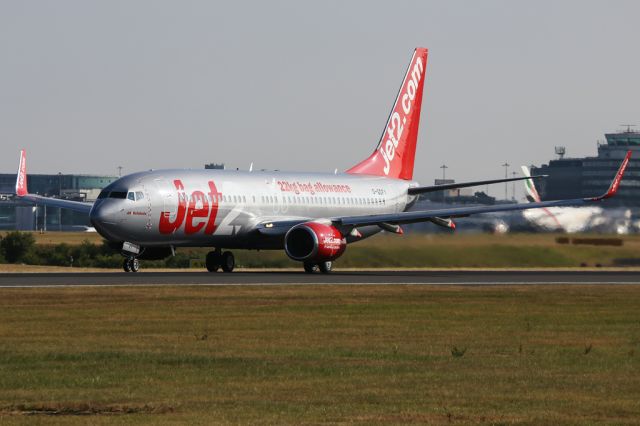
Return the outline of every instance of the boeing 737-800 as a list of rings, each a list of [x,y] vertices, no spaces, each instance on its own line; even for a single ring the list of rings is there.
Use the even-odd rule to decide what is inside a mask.
[[[135,173],[121,178],[104,188],[93,204],[44,197],[27,193],[26,152],[21,153],[15,193],[24,201],[85,212],[97,231],[124,255],[124,271],[138,271],[139,259],[171,256],[177,247],[212,247],[205,260],[208,271],[232,271],[236,262],[229,249],[283,249],[290,258],[303,263],[305,271],[330,272],[333,261],[343,254],[348,244],[359,241],[383,230],[401,234],[403,224],[428,221],[454,230],[453,219],[479,213],[595,203],[614,195],[628,161],[627,156],[608,191],[601,197],[510,205],[450,208],[426,211],[407,211],[421,193],[525,179],[521,178],[502,179],[435,186],[420,186],[413,178],[414,162],[427,60],[427,48],[417,48],[413,54],[378,145],[370,156],[343,173],[330,174],[212,170],[157,170]]]

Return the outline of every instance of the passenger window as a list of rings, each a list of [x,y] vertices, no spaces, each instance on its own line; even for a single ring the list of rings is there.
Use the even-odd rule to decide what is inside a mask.
[[[127,196],[128,199],[134,201],[135,201],[135,196],[134,192],[129,192]]]

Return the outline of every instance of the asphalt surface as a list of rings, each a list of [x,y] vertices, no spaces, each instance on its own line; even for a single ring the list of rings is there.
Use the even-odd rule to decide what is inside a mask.
[[[432,271],[382,271],[334,272],[330,274],[306,274],[302,272],[236,272],[232,273],[168,272],[110,273],[28,273],[0,274],[0,287],[111,286],[176,285],[297,285],[309,284],[338,285],[361,284],[432,285],[511,285],[598,284],[640,284],[640,272],[628,271]]]

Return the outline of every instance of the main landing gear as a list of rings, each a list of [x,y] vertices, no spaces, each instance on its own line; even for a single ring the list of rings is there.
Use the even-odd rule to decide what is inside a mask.
[[[233,253],[229,251],[222,252],[219,248],[214,251],[212,251],[207,254],[205,262],[207,270],[210,272],[216,272],[220,267],[225,272],[232,272],[235,267],[235,259]]]
[[[128,257],[130,258],[125,258],[123,262],[123,270],[126,272],[138,272],[140,268],[140,264],[138,259],[134,257]]]
[[[325,262],[316,263],[304,262],[304,268],[305,272],[310,274],[319,271],[322,273],[327,274],[331,272],[332,268],[332,261],[323,261]]]

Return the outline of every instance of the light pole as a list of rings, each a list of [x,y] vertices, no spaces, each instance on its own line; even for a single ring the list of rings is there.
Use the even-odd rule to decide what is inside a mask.
[[[61,198],[62,198],[61,190],[62,182],[62,173],[60,172],[58,173],[59,179],[59,192],[58,197]],[[59,214],[59,232],[61,231],[62,225],[62,208],[58,208]]]
[[[448,168],[444,163],[443,165],[439,167],[442,169],[442,182],[443,186],[445,184],[446,174],[446,169]],[[445,200],[445,195],[446,197],[445,191],[441,191],[442,193],[442,201],[444,204]]]
[[[505,168],[505,179],[507,179],[508,175],[508,167],[511,165],[506,162],[501,166]],[[507,200],[508,198],[508,184],[509,183],[505,182],[505,195],[504,199]]]
[[[512,185],[513,185],[512,192],[512,200],[514,201],[516,200],[515,195],[516,187],[515,180]],[[514,170],[512,173],[512,177],[515,178],[517,174]]]
[[[449,167],[444,164],[443,165],[439,167],[442,169],[442,180],[444,181],[446,176],[446,169]],[[442,183],[444,184],[444,182]]]

